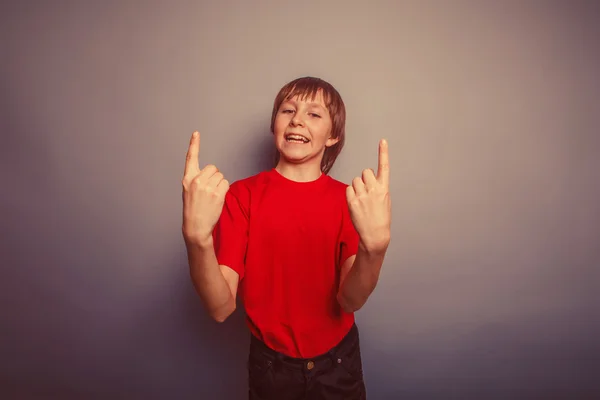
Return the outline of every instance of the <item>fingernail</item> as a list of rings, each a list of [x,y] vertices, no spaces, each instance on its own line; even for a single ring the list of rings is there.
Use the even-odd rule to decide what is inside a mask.
[[[196,131],[193,132],[193,136],[194,138],[198,137],[198,132]]]

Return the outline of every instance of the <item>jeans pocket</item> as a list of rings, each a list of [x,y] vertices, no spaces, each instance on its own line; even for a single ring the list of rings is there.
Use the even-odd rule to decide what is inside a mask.
[[[249,384],[254,387],[259,386],[264,380],[266,376],[273,367],[273,361],[269,359],[263,357],[259,357],[251,355],[248,360],[248,372]]]
[[[341,357],[337,359],[338,366],[353,380],[361,382],[363,379],[363,374],[362,365],[360,357],[352,356],[347,356],[345,357]]]

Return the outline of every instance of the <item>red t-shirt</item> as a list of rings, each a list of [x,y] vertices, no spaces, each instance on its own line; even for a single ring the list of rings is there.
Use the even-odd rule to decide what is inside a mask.
[[[337,301],[340,268],[345,260],[357,252],[359,237],[351,221],[345,195],[346,185],[324,174],[312,182],[294,182],[272,169],[232,183],[226,197],[222,214],[214,232],[215,251],[219,264],[227,265],[240,275],[239,293],[244,304],[250,331],[272,349],[293,357],[309,358],[327,352],[343,338],[354,322],[354,314],[344,312]]]

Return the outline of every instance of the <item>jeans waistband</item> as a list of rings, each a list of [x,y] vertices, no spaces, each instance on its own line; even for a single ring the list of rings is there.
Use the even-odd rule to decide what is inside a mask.
[[[287,364],[302,366],[309,360],[316,362],[331,359],[337,357],[338,350],[348,344],[355,340],[358,334],[358,329],[355,323],[354,323],[348,332],[338,344],[325,353],[309,358],[298,358],[289,356],[276,351],[267,346],[265,343],[253,335],[251,335],[251,349],[259,350],[264,355],[268,356],[274,360],[278,360],[286,363]]]

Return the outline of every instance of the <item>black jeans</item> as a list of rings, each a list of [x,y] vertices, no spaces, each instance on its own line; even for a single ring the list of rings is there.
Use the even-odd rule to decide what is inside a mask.
[[[249,384],[249,400],[365,400],[366,392],[363,376],[358,329],[355,323],[349,332],[339,344],[323,355],[308,359],[288,357],[269,348],[261,341],[252,335],[248,362]]]

